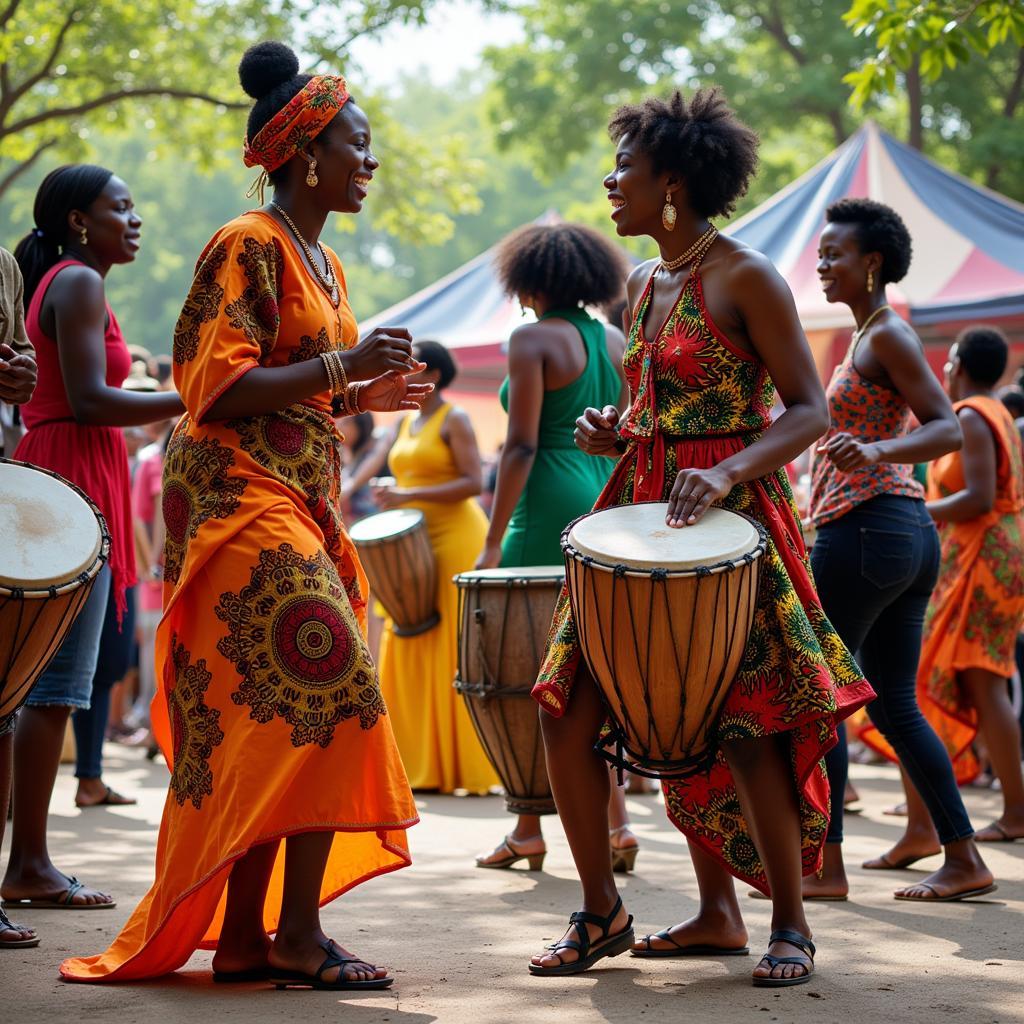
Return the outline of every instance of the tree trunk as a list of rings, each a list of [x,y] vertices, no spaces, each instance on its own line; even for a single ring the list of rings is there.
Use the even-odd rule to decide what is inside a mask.
[[[1008,120],[1012,120],[1024,95],[1024,48],[1022,48],[1018,56],[1018,62],[1014,79],[1005,98],[1002,114]],[[989,188],[996,189],[998,185],[1001,170],[1001,166],[997,163],[989,164],[986,174],[986,184]]]
[[[919,62],[916,58],[906,73],[906,84],[909,101],[908,124],[908,144],[917,151],[923,151],[923,131],[922,116],[923,98]]]

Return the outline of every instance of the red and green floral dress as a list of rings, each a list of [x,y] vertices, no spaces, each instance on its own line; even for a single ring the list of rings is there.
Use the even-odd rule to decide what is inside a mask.
[[[822,757],[836,742],[836,724],[875,697],[873,691],[822,611],[813,583],[795,504],[783,469],[768,476],[738,485],[719,504],[760,521],[770,538],[762,566],[758,605],[741,669],[724,704],[717,728],[718,740],[759,737],[788,732],[794,780],[799,796],[804,874],[817,870],[828,824],[829,790]],[[635,310],[623,364],[634,401],[620,432],[629,443],[594,508],[666,500],[680,468],[709,468],[758,440],[770,423],[775,388],[762,361],[734,346],[713,323],[705,307],[700,275],[693,272],[674,307],[655,339],[645,337],[642,325],[651,300],[653,274]],[[669,818],[685,835],[722,862],[731,873],[767,893],[767,878],[740,805],[731,771],[721,753],[707,773],[663,783]],[[568,707],[581,656],[567,591],[563,590],[554,615],[547,653],[533,695],[547,712],[560,717]]]

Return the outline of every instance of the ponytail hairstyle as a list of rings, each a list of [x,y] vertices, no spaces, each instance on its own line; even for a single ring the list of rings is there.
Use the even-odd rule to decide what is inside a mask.
[[[113,175],[112,171],[99,166],[87,164],[73,164],[55,169],[44,178],[38,189],[33,209],[34,227],[17,245],[14,254],[24,279],[24,302],[26,313],[33,295],[46,272],[60,260],[62,248],[66,246],[69,234],[68,216],[73,211],[86,211],[100,195]]]

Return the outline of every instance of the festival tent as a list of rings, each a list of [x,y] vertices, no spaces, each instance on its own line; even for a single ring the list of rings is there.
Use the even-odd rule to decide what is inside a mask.
[[[824,301],[816,273],[818,237],[825,223],[825,207],[843,197],[868,197],[893,207],[905,221],[913,241],[913,261],[905,280],[889,288],[889,299],[925,340],[931,363],[941,365],[946,347],[964,325],[981,322],[1000,325],[1017,345],[1024,345],[1024,206],[948,171],[869,122],[823,161],[729,227],[726,232],[767,255],[787,280],[822,370],[827,376],[849,337],[852,320],[846,306],[831,306]]]

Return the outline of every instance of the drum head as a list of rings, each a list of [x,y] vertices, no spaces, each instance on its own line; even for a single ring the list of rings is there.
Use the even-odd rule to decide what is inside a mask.
[[[565,574],[564,565],[552,565],[550,566],[524,566],[468,571],[454,577],[454,581],[457,585],[466,586],[470,585],[503,587],[513,585],[528,586],[533,583],[563,582]]]
[[[754,550],[759,542],[759,535],[752,523],[742,516],[716,507],[709,509],[696,525],[672,529],[665,524],[668,503],[645,503],[612,507],[587,515],[575,523],[569,531],[568,543],[580,553],[608,565],[623,565],[639,569],[663,568],[673,570],[686,570],[735,560]]]
[[[349,531],[350,536],[354,542],[372,542],[386,540],[406,533],[415,528],[424,519],[422,511],[410,509],[395,509],[371,515],[355,524]]]
[[[21,464],[5,462],[0,465],[0,564],[0,585],[30,590],[68,583],[93,565],[101,550],[102,536],[100,525],[93,508],[72,488],[51,475]]]

